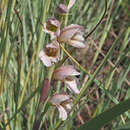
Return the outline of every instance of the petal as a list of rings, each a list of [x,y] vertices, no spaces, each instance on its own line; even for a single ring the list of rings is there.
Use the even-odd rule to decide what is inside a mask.
[[[52,40],[56,38],[57,37],[56,33],[50,33],[50,39]]]
[[[84,41],[84,39],[83,35],[79,34],[78,34],[74,36],[73,39],[74,40],[80,41]]]
[[[70,29],[77,28],[81,30],[81,32],[84,32],[85,31],[83,27],[84,26],[81,26],[77,24],[71,24],[63,28],[62,32],[63,30],[63,32],[69,30]]]
[[[52,42],[55,47],[60,49],[59,44],[57,41],[58,40],[53,40]]]
[[[52,33],[50,31],[46,29],[46,23],[44,23],[43,26],[43,31],[46,33]]]
[[[56,47],[58,51],[56,57],[52,57],[52,59],[51,57],[52,61],[56,63],[57,62],[60,60],[60,48],[59,43],[55,40],[53,40],[52,44]]]
[[[72,79],[74,80],[65,80],[65,82],[67,86],[68,89],[72,92],[76,94],[79,94],[80,92],[77,87],[77,85],[76,80]]]
[[[77,0],[70,0],[68,5],[68,9],[69,9],[73,6],[76,1]]]
[[[56,94],[52,96],[50,100],[51,103],[55,105],[60,105],[60,103],[61,103],[71,98],[70,97],[70,96],[66,94]]]
[[[47,44],[44,50],[40,51],[39,56],[45,66],[49,67],[53,64],[51,63],[55,63],[59,61],[60,57],[60,50],[59,43],[55,40],[53,40],[51,44]]]
[[[50,31],[45,28],[43,28],[43,32],[50,34],[51,39],[50,37],[51,40],[55,38],[56,38],[56,34],[55,33]]]
[[[65,108],[60,105],[57,106],[59,113],[59,117],[60,119],[65,120],[67,119],[67,111],[64,109]]]
[[[61,42],[66,42],[72,38],[76,32],[78,32],[79,29],[75,28],[77,29],[73,29],[62,32],[58,40]]]
[[[65,106],[67,110],[71,110],[72,106],[72,103],[68,104],[65,105]]]
[[[55,63],[58,62],[59,59],[55,57],[56,58],[51,57],[51,59],[50,57],[51,61]]]
[[[85,48],[85,44],[83,42],[75,40],[69,40],[67,43],[72,46],[78,48]]]
[[[44,23],[43,27],[43,31],[49,34],[50,34],[51,38],[51,40],[58,36],[60,33],[60,22],[55,18],[52,17],[50,18]]]
[[[46,47],[55,48],[59,48],[59,43],[55,40],[53,40],[51,44],[47,44]]]
[[[76,71],[72,65],[65,65],[67,66],[62,66],[56,69],[53,74],[53,78],[56,80],[64,80],[66,77],[71,76],[80,75],[80,73]]]
[[[59,41],[62,42],[66,42],[72,38],[75,34],[79,32],[79,33],[84,31],[84,28],[81,26],[76,24],[72,24],[64,28],[63,29],[61,32],[59,37],[58,38]]]
[[[60,23],[56,18],[52,17],[48,19],[44,25],[46,25],[43,27],[52,32],[56,32],[59,27],[60,27]]]
[[[50,67],[52,65],[51,60],[44,52],[43,49],[41,52],[40,50],[39,57],[40,59],[46,67]]]

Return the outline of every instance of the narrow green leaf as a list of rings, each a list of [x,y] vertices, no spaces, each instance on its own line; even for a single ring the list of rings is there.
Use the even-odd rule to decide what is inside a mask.
[[[130,122],[129,120],[126,124],[114,129],[115,130],[130,130]]]
[[[117,105],[116,105],[112,108],[106,111],[94,118],[90,120],[78,128],[77,130],[96,130],[100,128],[110,121],[114,119],[121,114],[122,114],[130,109],[130,97],[128,100],[124,101],[121,103]]]

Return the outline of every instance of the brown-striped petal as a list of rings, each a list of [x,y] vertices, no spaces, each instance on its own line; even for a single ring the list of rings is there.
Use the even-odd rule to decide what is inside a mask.
[[[52,17],[48,19],[49,20],[44,23],[43,31],[50,34],[51,38],[52,39],[53,39],[59,35],[60,33],[60,22],[55,18]]]
[[[76,71],[72,65],[65,65],[67,66],[62,66],[56,69],[53,74],[53,78],[56,80],[64,80],[66,77],[71,76],[80,75],[80,73]]]
[[[45,48],[41,51],[40,50],[39,57],[40,59],[46,67],[49,67],[53,65],[51,64],[58,62],[59,60],[60,54],[60,50],[58,42],[55,40],[54,41],[53,40],[51,44],[47,44]]]
[[[59,113],[59,118],[63,120],[63,121],[67,119],[67,111],[64,109],[65,108],[60,105],[57,106]]]
[[[85,48],[85,44],[83,42],[76,40],[69,40],[68,43],[70,45],[77,48]]]
[[[64,28],[63,29],[61,32],[59,37],[58,38],[59,41],[62,42],[66,42],[72,38],[76,33],[79,33],[84,32],[84,28],[81,26],[76,24],[72,24]]]
[[[59,105],[63,102],[70,99],[70,96],[66,94],[56,94],[52,96],[50,100],[50,102],[54,105]]]
[[[68,89],[72,92],[76,94],[79,94],[80,92],[78,88],[77,89],[77,84],[75,79],[71,80],[65,80],[65,84],[66,84]]]

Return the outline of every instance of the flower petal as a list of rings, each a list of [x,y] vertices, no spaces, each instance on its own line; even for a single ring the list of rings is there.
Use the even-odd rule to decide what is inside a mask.
[[[72,103],[68,103],[70,104],[66,104],[65,106],[68,111],[71,110],[72,106]]]
[[[77,0],[70,0],[68,5],[68,9],[69,9],[73,6],[76,1]]]
[[[84,28],[81,26],[76,24],[72,24],[64,28],[63,29],[61,32],[59,37],[58,38],[59,42],[66,42],[72,38],[76,33],[79,33],[84,32]]]
[[[64,80],[66,77],[71,76],[80,75],[80,73],[76,71],[72,65],[65,65],[67,66],[62,66],[56,69],[53,74],[53,78],[56,80]]]
[[[66,94],[56,94],[52,96],[50,100],[51,103],[55,105],[61,105],[59,104],[65,101],[70,99],[70,96]]]
[[[79,94],[80,92],[77,87],[77,84],[75,79],[71,80],[65,80],[65,82],[67,86],[68,89],[72,92],[76,94]]]
[[[45,66],[49,67],[54,63],[58,62],[60,58],[60,50],[59,43],[55,40],[53,40],[51,44],[47,44],[43,50],[41,52],[40,50],[39,57]]]
[[[60,105],[57,106],[59,113],[59,117],[60,119],[65,120],[67,119],[67,111],[64,109],[65,108]]]
[[[40,51],[39,56],[40,59],[46,67],[50,67],[52,64],[50,58],[46,55],[44,51],[42,51],[44,50]]]
[[[50,34],[52,40],[53,39],[57,36],[55,36],[55,32],[53,32],[51,31],[46,28],[47,24],[48,23],[44,23],[43,32]]]
[[[53,39],[60,34],[60,23],[56,18],[52,17],[50,18],[44,23],[43,27],[43,31],[49,34],[50,34],[51,38],[51,41]]]
[[[73,40],[84,41],[84,39],[83,35],[79,34],[76,35],[72,38]]]
[[[82,42],[75,40],[69,40],[68,43],[70,45],[77,48],[85,48],[85,44]]]

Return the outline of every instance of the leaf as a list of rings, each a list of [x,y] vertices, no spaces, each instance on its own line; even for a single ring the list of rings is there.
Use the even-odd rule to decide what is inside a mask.
[[[114,129],[115,130],[130,130],[130,121],[126,123],[126,124]]]
[[[122,114],[130,109],[130,98],[127,100],[122,102],[117,105],[116,105],[112,108],[106,111],[94,118],[90,120],[84,124],[82,125],[78,128],[76,129],[79,130],[97,130],[101,128],[103,126],[110,121],[114,119],[121,114]]]

